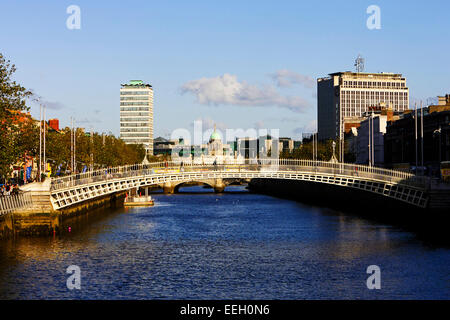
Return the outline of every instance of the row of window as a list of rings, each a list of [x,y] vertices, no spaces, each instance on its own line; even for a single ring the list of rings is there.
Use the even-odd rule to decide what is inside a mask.
[[[123,137],[149,137],[149,133],[121,133],[120,136]]]
[[[342,96],[354,95],[366,97],[382,96],[387,95],[394,96],[400,95],[398,96],[407,97],[409,92],[405,91],[394,92],[386,91],[356,91],[342,90],[341,93]]]
[[[139,116],[143,116],[147,117],[151,116],[151,113],[149,112],[135,111],[131,112],[127,112],[123,111],[120,115],[123,117],[132,116],[132,117]]]
[[[374,81],[343,81],[343,86],[347,87],[356,88],[376,88],[395,89],[406,88],[406,84],[403,82],[394,82]]]
[[[152,142],[146,139],[142,140],[137,139],[133,139],[129,140],[127,139],[125,142],[128,144],[135,144],[142,145],[140,144],[149,145],[151,146],[152,145]],[[149,148],[152,149],[151,147]]]
[[[149,126],[149,122],[147,120],[146,122],[134,123],[120,123],[120,126],[123,127],[147,127]]]
[[[122,97],[121,95],[120,100],[121,101],[138,100],[150,100],[151,97],[149,96],[128,96]]]
[[[143,127],[145,128],[132,128],[134,129],[126,128],[121,128],[120,132],[122,133],[123,132],[145,132],[149,133],[150,131],[148,127]]]
[[[145,117],[141,117],[143,118],[120,118],[120,122],[140,122],[151,123],[150,119]]]
[[[122,102],[121,101],[120,106],[150,106],[150,103],[148,102]]]
[[[151,91],[120,91],[120,95],[150,95],[151,93]]]
[[[375,105],[373,104],[357,103],[345,101],[345,103],[343,100],[342,108],[345,117],[362,116],[363,113],[368,111],[369,106],[370,107]],[[394,107],[394,111],[399,111],[401,112],[407,109],[408,109],[408,105],[405,103],[395,103],[394,101],[390,101],[391,103]]]
[[[148,107],[122,107],[121,106],[120,111],[150,111],[150,108]]]

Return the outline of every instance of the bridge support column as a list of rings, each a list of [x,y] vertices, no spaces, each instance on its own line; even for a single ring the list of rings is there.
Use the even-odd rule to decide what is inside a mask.
[[[223,179],[215,179],[214,185],[214,189],[215,193],[223,193],[224,190],[226,186],[223,181]]]
[[[175,187],[171,184],[173,183],[167,182],[163,184],[163,190],[164,194],[173,194],[175,189]]]

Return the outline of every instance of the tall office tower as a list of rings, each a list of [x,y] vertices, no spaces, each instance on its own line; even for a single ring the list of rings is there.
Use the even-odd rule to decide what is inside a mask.
[[[147,84],[140,80],[132,80],[127,84],[122,84],[120,91],[120,137],[126,144],[142,144],[146,149],[148,154],[153,156],[153,89],[151,85]]]
[[[368,73],[341,72],[329,74],[329,77],[318,79],[318,134],[319,140],[334,139],[342,137],[346,127],[361,121],[364,114],[371,108],[381,105],[385,105],[396,113],[403,112],[409,108],[409,90],[406,86],[406,79],[401,74],[385,73]]]

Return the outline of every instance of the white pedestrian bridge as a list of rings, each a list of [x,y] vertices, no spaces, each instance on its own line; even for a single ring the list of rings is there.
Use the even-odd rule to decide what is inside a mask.
[[[274,159],[259,160],[255,159],[248,159],[240,162],[231,162],[219,165],[201,164],[184,161],[182,165],[178,162],[162,162],[116,167],[51,179],[49,185],[50,199],[53,210],[59,210],[101,197],[133,189],[157,186],[173,192],[174,188],[186,182],[202,182],[210,185],[218,191],[223,191],[229,181],[236,179],[275,179],[305,181],[333,185],[351,190],[357,189],[395,199],[424,209],[427,205],[427,190],[429,182],[428,178],[405,172],[361,165],[306,160]]]

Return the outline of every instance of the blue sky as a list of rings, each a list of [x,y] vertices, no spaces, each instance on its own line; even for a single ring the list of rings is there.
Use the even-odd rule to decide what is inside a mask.
[[[59,118],[62,126],[68,125],[71,115],[76,118],[80,126],[102,132],[119,133],[119,85],[131,79],[141,79],[153,85],[155,92],[154,116],[155,136],[166,136],[177,128],[191,129],[193,120],[204,119],[210,124],[217,122],[219,128],[278,128],[282,136],[298,137],[299,132],[311,130],[316,116],[316,95],[315,79],[332,72],[354,70],[353,63],[359,53],[366,59],[366,72],[401,72],[407,79],[411,98],[422,99],[450,93],[449,32],[449,1],[268,1],[81,1],[4,1],[0,2],[0,51],[17,66],[16,80],[48,102],[47,117]],[[66,29],[66,8],[73,3],[81,8],[81,30]],[[381,30],[368,30],[366,8],[377,4],[381,10]],[[226,81],[243,92],[241,99],[230,99],[223,95],[217,96],[213,92]],[[278,85],[276,74],[288,75],[285,85]],[[39,117],[39,108],[32,105],[32,115]]]

